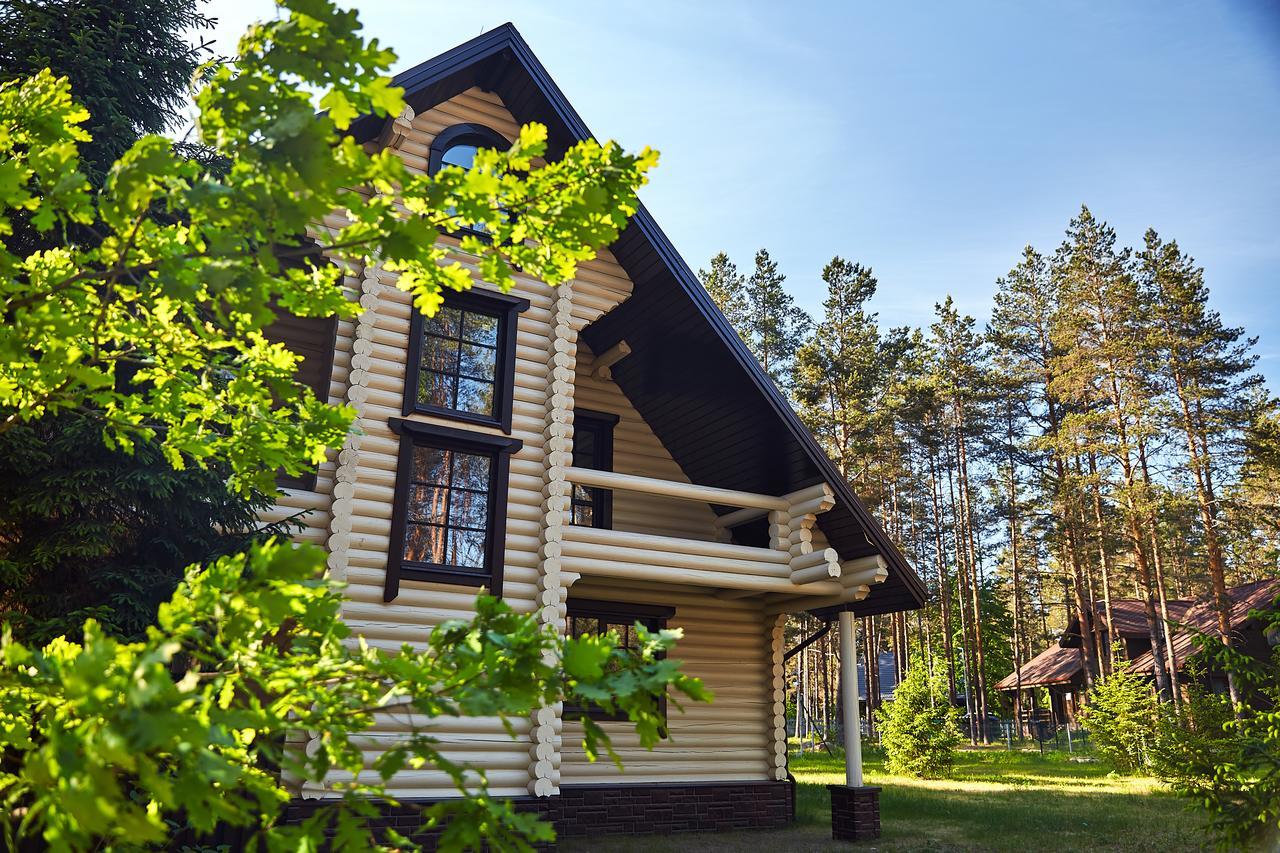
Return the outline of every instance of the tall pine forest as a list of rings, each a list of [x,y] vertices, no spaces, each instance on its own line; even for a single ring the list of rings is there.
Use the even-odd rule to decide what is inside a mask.
[[[914,664],[943,672],[952,698],[974,720],[967,733],[975,740],[1000,736],[981,725],[991,713],[1007,719],[1015,710],[993,685],[1058,639],[1070,618],[1097,608],[1104,615],[1083,638],[1087,682],[1110,672],[1116,659],[1102,637],[1115,599],[1139,599],[1153,627],[1158,692],[1165,701],[1178,702],[1177,675],[1166,664],[1167,637],[1162,629],[1168,601],[1220,595],[1226,587],[1280,575],[1280,414],[1257,371],[1256,339],[1226,324],[1212,305],[1205,271],[1175,241],[1148,230],[1140,246],[1122,246],[1113,228],[1084,207],[1068,224],[1061,244],[1048,252],[1028,246],[995,285],[994,306],[986,326],[960,312],[949,295],[937,302],[928,328],[882,328],[868,304],[880,286],[871,267],[836,256],[819,272],[827,290],[820,317],[811,317],[797,306],[775,261],[762,249],[748,270],[719,253],[700,274],[703,284],[853,487],[877,516],[930,590],[928,606],[918,612],[863,618],[859,654],[869,676],[872,708],[877,704],[880,653],[890,652],[898,675]],[[791,676],[804,692],[796,732],[817,738],[835,722],[839,651],[831,633],[791,661]],[[813,634],[821,625],[808,616],[789,626],[792,643]]]

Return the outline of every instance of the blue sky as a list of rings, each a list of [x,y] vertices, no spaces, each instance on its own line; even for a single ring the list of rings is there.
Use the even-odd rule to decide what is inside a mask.
[[[642,198],[695,270],[721,248],[747,268],[757,247],[769,247],[802,307],[816,312],[823,296],[820,268],[834,253],[873,266],[881,284],[872,306],[886,325],[927,325],[935,303],[951,293],[965,312],[986,319],[996,278],[1008,270],[1026,243],[1051,251],[1082,202],[1116,227],[1123,242],[1138,244],[1148,225],[1177,240],[1206,268],[1215,303],[1227,319],[1259,336],[1263,372],[1280,389],[1280,10],[1264,0],[1224,2],[971,2],[961,3],[554,2],[365,0],[356,4],[367,31],[396,50],[404,69],[504,21],[514,22],[597,136],[661,150],[662,163]],[[247,21],[273,13],[267,0],[213,0],[226,52]]]

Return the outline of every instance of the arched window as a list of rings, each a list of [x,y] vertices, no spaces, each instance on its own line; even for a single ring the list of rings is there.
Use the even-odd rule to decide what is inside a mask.
[[[481,148],[489,148],[504,151],[510,147],[510,142],[499,133],[483,125],[472,123],[464,123],[449,127],[436,136],[431,146],[429,162],[429,174],[435,174],[442,166],[452,165],[467,169],[472,167],[476,151]]]

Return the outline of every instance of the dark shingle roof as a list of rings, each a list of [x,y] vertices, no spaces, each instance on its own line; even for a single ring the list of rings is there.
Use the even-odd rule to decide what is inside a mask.
[[[1021,676],[1021,685],[1023,689],[1038,686],[1070,683],[1083,672],[1083,660],[1081,648],[1063,648],[1054,644],[1026,663],[1016,672],[1010,674],[997,683],[996,689],[1002,691],[1017,690],[1019,682],[1019,671]]]
[[[1179,671],[1185,666],[1187,659],[1196,652],[1194,639],[1198,632],[1214,634],[1218,631],[1217,613],[1211,597],[1199,601],[1185,611],[1182,618],[1177,620],[1184,629],[1175,632],[1172,638],[1176,667]],[[1233,631],[1238,629],[1247,621],[1252,610],[1266,609],[1274,605],[1280,593],[1280,579],[1271,579],[1229,588],[1226,593],[1231,603],[1229,623]],[[1149,673],[1154,672],[1154,661],[1152,653],[1148,650],[1133,661],[1133,671]]]

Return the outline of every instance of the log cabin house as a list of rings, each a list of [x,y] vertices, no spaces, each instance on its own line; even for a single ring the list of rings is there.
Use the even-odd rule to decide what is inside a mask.
[[[370,644],[392,649],[417,641],[440,620],[467,616],[481,587],[562,632],[626,631],[635,622],[684,629],[676,655],[715,692],[715,702],[668,709],[670,740],[646,752],[624,722],[605,722],[626,767],[586,761],[579,727],[553,706],[515,724],[519,737],[512,741],[497,719],[444,719],[430,726],[451,757],[485,769],[491,792],[550,817],[563,835],[769,827],[789,822],[795,806],[787,769],[783,631],[785,614],[815,610],[840,623],[847,661],[854,662],[853,617],[918,608],[926,598],[923,585],[755,361],[646,210],[640,210],[614,245],[556,289],[522,275],[507,294],[476,277],[470,292],[447,295],[441,312],[424,320],[379,264],[346,270],[346,288],[365,310],[353,323],[282,322],[273,332],[308,356],[301,370],[319,392],[358,411],[357,427],[340,450],[311,477],[290,482],[269,520],[308,510],[301,539],[326,546],[331,574],[349,585],[342,617]],[[549,158],[591,134],[513,26],[504,25],[397,76],[409,106],[398,118],[360,120],[352,130],[365,145],[391,148],[414,170],[468,165],[477,147],[508,146],[523,122],[540,121],[550,129]],[[856,701],[843,703],[852,720],[847,793],[833,792],[845,835],[879,833],[874,789],[862,788]],[[391,791],[409,806],[455,795],[447,777],[431,770],[403,770]],[[419,721],[388,713],[364,739],[371,756]],[[322,783],[301,785],[292,814],[299,818],[346,778],[337,773]]]

